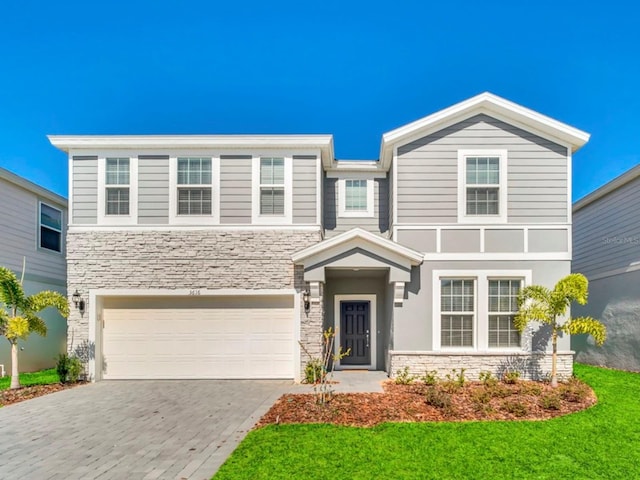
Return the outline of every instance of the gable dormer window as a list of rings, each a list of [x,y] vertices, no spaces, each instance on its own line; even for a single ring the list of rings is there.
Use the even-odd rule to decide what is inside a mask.
[[[105,180],[106,190],[105,200],[106,208],[106,215],[130,215],[130,158],[106,158],[106,176]]]
[[[339,208],[339,217],[372,217],[374,213],[373,207],[374,201],[374,182],[373,178],[355,178],[342,178],[338,180],[339,200],[338,198]]]
[[[472,151],[460,150],[458,154],[458,180],[458,216],[460,222],[474,223],[499,223],[506,222],[507,216],[506,167],[507,152],[502,150],[498,151]]]

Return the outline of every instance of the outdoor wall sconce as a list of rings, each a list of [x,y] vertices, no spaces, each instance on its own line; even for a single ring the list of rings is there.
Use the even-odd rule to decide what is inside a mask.
[[[309,313],[310,309],[310,294],[308,290],[304,290],[303,293],[303,301],[305,313]]]
[[[82,317],[84,315],[85,311],[85,303],[77,289],[76,289],[73,295],[72,294],[72,299],[75,305],[75,306],[79,311]]]

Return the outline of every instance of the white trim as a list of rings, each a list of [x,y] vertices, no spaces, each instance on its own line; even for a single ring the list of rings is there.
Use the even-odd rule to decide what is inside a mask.
[[[349,178],[339,178],[337,182],[338,192],[338,216],[346,218],[369,218],[374,216],[374,183],[372,178],[362,178],[362,175],[354,174],[349,176]],[[366,210],[360,211],[346,211],[346,181],[361,180],[366,181],[366,198],[367,206]]]
[[[301,295],[297,292],[293,294],[294,306],[293,311],[294,309],[293,348],[294,353],[293,358],[293,362],[294,382],[298,383],[302,380],[301,365],[301,349],[300,344],[302,324],[302,319],[301,314],[302,310],[301,305]]]
[[[475,253],[424,253],[424,261],[461,261],[488,260],[523,261],[527,260],[550,261],[562,260],[571,261],[571,255],[567,252],[541,252],[519,253],[497,253],[489,252],[481,253],[477,252]]]
[[[504,357],[506,351],[502,350],[491,349],[486,351],[467,351],[461,352],[441,351],[419,350],[390,350],[388,355],[411,355],[440,356],[449,356],[458,354],[468,356],[497,356]],[[526,356],[537,355],[547,355],[547,352],[539,351],[514,351],[508,353],[511,355]],[[574,355],[576,351],[568,350],[559,350],[558,355]]]
[[[480,228],[484,226],[488,229],[509,229],[507,230],[518,229],[568,229],[568,223],[540,224],[511,224],[469,225],[445,224],[447,223],[435,224],[428,224],[402,224],[394,226],[399,230],[434,230],[438,228],[453,229],[459,229],[468,230],[475,227]]]
[[[138,157],[121,153],[114,154],[102,152],[98,157],[97,162],[98,185],[97,198],[97,221],[98,225],[134,225],[138,223]],[[129,215],[107,215],[106,212],[106,180],[106,158],[129,158],[129,185],[113,185],[112,188],[129,188]],[[73,185],[69,185],[71,191]]]
[[[404,298],[405,282],[394,282],[393,286],[394,294],[394,306],[402,306]]]
[[[323,223],[322,213],[323,211],[323,202],[324,198],[323,193],[323,174],[321,157],[319,154],[316,159],[316,219],[316,223],[320,225]]]
[[[397,199],[398,181],[398,160],[397,162],[398,154],[398,150],[396,145],[393,150],[393,167],[389,167],[393,169],[392,174],[392,215],[391,224],[393,227],[393,240],[397,242],[397,232],[395,227],[398,223],[398,203]]]
[[[377,308],[377,296],[374,294],[363,294],[337,295],[334,296],[334,331],[337,333],[334,345],[334,354],[338,355],[341,343],[340,338],[340,312],[341,314],[340,303],[343,301],[370,301],[370,321],[371,340],[370,355],[371,363],[368,365],[346,366],[342,366],[339,359],[335,364],[336,370],[352,368],[366,368],[373,370],[377,370],[377,320],[376,316]]]
[[[321,229],[320,225],[312,224],[278,225],[262,225],[240,224],[209,225],[205,224],[199,225],[168,225],[164,224],[158,225],[143,225],[126,225],[122,226],[114,225],[70,225],[68,231],[74,232],[113,231],[189,231],[200,230],[225,231],[317,231]]]
[[[254,155],[252,159],[252,224],[275,225],[292,224],[292,197],[293,183],[292,179],[293,173],[293,162],[291,153],[281,154],[278,152],[270,152],[260,155]],[[267,158],[284,158],[284,215],[260,215],[260,161],[262,157]]]
[[[513,349],[489,349],[488,344],[488,279],[493,278],[522,278],[524,287],[532,284],[532,270],[490,270],[448,269],[446,270],[433,270],[432,275],[432,329],[433,351],[440,351],[452,354],[464,354],[490,350],[494,352],[523,352],[523,348]],[[475,291],[474,346],[470,348],[459,348],[441,347],[441,339],[440,278],[459,278],[474,279]],[[527,344],[523,340],[522,345]]]
[[[73,192],[74,180],[74,163],[73,158],[70,154],[68,157],[68,192],[67,215],[67,228],[72,224],[73,220],[73,208],[74,196]]]
[[[325,173],[327,178],[345,179],[368,179],[366,180],[386,178],[387,175],[386,172],[373,172],[357,170],[329,170]]]
[[[508,203],[508,191],[507,173],[508,151],[505,149],[459,149],[457,153],[458,157],[458,200],[457,204],[458,208],[458,222],[468,224],[482,224],[507,223]],[[499,215],[468,215],[466,212],[466,192],[467,188],[466,177],[466,158],[475,156],[482,157],[498,157],[499,161]]]
[[[176,225],[216,225],[220,223],[220,155],[212,155],[197,156],[193,154],[187,154],[183,156],[181,155],[170,156],[169,161],[169,224]],[[197,184],[193,185],[194,188],[203,187],[209,187],[212,189],[211,210],[211,215],[178,215],[177,210],[178,197],[177,194],[178,187],[177,180],[177,159],[180,158],[211,158],[211,184]]]
[[[524,253],[528,253],[529,251],[529,228],[524,226],[523,231],[523,247]]]
[[[255,290],[247,289],[186,289],[89,289],[88,294],[89,301],[88,310],[89,342],[96,346],[96,352],[102,352],[101,338],[97,336],[98,324],[102,322],[97,307],[98,298],[123,296],[132,297],[177,296],[195,297],[218,296],[292,296],[294,301],[293,311],[294,331],[294,373],[296,382],[300,379],[300,349],[297,341],[300,337],[301,320],[300,313],[300,296],[295,289],[259,289]],[[97,367],[95,358],[90,358],[89,363],[89,375],[93,382],[102,379],[102,370]],[[199,295],[192,295],[195,290],[199,291]]]

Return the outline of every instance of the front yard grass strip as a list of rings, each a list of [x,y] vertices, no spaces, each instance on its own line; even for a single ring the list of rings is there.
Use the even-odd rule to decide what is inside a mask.
[[[20,373],[19,376],[21,386],[42,385],[47,385],[61,382],[55,368],[29,373]],[[11,377],[8,374],[7,376],[0,378],[0,391],[9,389]]]
[[[594,388],[599,403],[588,410],[546,421],[415,423],[388,423],[372,428],[343,427],[328,425],[273,425],[253,431],[248,435],[215,476],[215,480],[244,479],[332,479],[339,478],[362,479],[520,479],[625,479],[640,478],[637,468],[640,459],[640,374],[605,369],[577,364],[575,370],[577,376]]]

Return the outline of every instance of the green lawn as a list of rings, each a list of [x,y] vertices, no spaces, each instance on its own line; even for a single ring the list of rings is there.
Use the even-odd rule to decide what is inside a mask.
[[[22,386],[37,385],[44,385],[48,384],[59,383],[59,377],[55,369],[49,369],[31,373],[19,373],[20,383]],[[10,376],[6,376],[0,379],[0,390],[5,390],[9,388],[10,384]]]
[[[576,374],[594,388],[599,400],[598,404],[589,410],[547,421],[404,424],[385,424],[372,429],[323,425],[271,426],[251,432],[222,467],[216,476],[215,480],[238,479],[379,479],[594,479],[640,479],[640,374],[609,370],[583,365],[575,365]]]

